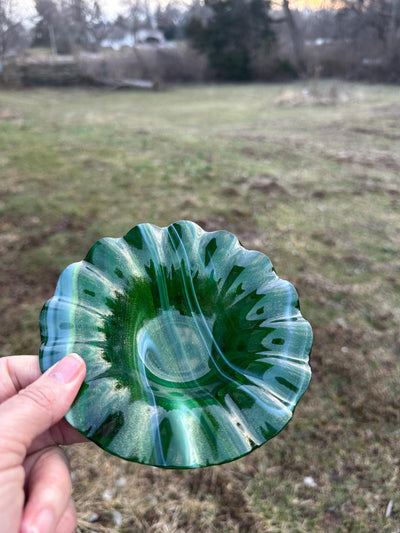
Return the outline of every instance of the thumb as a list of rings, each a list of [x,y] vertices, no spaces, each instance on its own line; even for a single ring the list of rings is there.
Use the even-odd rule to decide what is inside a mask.
[[[55,424],[65,415],[78,392],[85,374],[85,364],[82,358],[75,354],[69,354],[50,368],[34,382],[24,389],[20,390],[18,394],[10,398],[0,405],[0,425],[1,429],[0,444],[0,452],[10,451],[17,455],[16,459],[23,460],[27,450],[34,439]],[[5,454],[0,453],[0,469],[2,466],[1,461]]]

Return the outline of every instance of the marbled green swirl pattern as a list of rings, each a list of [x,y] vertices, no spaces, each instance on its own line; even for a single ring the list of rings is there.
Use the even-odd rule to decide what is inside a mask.
[[[54,296],[44,305],[40,320],[42,342],[39,359],[43,371],[71,351],[79,353],[87,362],[87,376],[78,396],[66,417],[69,422],[87,437],[113,454],[132,461],[164,467],[190,468],[221,463],[243,456],[277,434],[290,420],[296,405],[308,386],[311,374],[308,359],[312,343],[312,328],[300,313],[297,293],[290,283],[277,277],[269,259],[261,253],[244,249],[233,234],[223,231],[208,233],[192,222],[182,221],[165,228],[144,224],[134,227],[124,238],[106,238],[96,242],[83,261],[69,265],[61,275]]]

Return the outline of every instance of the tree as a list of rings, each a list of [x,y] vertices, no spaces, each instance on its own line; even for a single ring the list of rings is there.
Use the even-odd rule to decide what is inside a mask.
[[[66,10],[67,20],[65,21],[69,26],[71,39],[74,46],[85,50],[89,50],[89,41],[87,19],[87,6],[83,0],[70,0],[70,4]]]
[[[106,38],[109,32],[109,27],[104,21],[100,6],[97,1],[79,0],[69,0],[69,5],[64,3],[66,20],[74,48],[90,51],[97,51],[103,39]]]
[[[133,38],[136,42],[136,35],[139,29],[144,28],[154,28],[154,18],[148,0],[125,0],[126,10],[126,16],[125,18],[127,27]]]
[[[101,44],[101,42],[109,36],[111,29],[111,25],[105,22],[99,3],[95,1],[88,14],[88,19],[87,23],[89,36],[89,40],[94,51],[98,50]]]
[[[64,4],[59,5],[53,0],[36,0],[35,5],[37,13],[37,22],[34,28],[33,46],[50,46],[54,54],[60,53],[71,53],[71,37],[69,30]]]
[[[289,30],[292,42],[297,68],[301,73],[306,73],[306,64],[303,38],[297,24],[290,7],[289,0],[283,0],[282,6],[285,17]]]
[[[34,46],[51,46],[53,53],[71,53],[77,49],[96,51],[108,33],[110,28],[103,19],[100,7],[97,1],[90,2],[85,0],[36,0],[36,8],[38,15],[38,20],[34,30]]]
[[[158,4],[155,15],[156,23],[158,28],[164,35],[167,40],[171,40],[178,39],[183,37],[183,29],[182,27],[184,15],[184,10],[174,2],[171,1],[166,4]]]
[[[397,40],[397,35],[399,30],[400,24],[400,0],[392,0],[392,3],[390,17],[388,25],[387,38],[387,60],[389,64],[393,63],[396,58],[396,55],[399,53],[396,48]]]
[[[367,2],[363,0],[345,0],[344,5],[337,13],[338,26],[340,27],[342,38],[347,38],[357,42],[363,47],[367,56],[370,51],[368,47],[375,52],[378,51],[382,53],[389,64],[394,60],[397,52],[397,37],[400,27],[400,0],[370,0]]]
[[[253,56],[263,50],[267,54],[274,37],[268,14],[270,4],[269,0],[206,0],[205,5],[209,10],[209,16],[202,19],[194,17],[190,20],[186,28],[186,34],[196,48],[207,54],[210,64],[218,79],[239,81],[252,79],[251,65]]]
[[[13,0],[0,0],[0,59],[4,58],[8,53],[12,52],[19,51],[29,45],[29,40],[27,31],[24,26],[15,13],[15,6]]]

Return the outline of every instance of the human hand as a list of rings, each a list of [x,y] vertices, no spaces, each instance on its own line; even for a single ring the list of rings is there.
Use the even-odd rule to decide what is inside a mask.
[[[74,353],[61,360],[42,375],[37,356],[14,356],[0,358],[0,530],[9,533],[71,533],[75,531],[76,523],[76,514],[74,504],[71,498],[71,482],[67,459],[59,446],[87,440],[69,425],[63,418],[73,401],[83,381],[86,370],[84,361]]]

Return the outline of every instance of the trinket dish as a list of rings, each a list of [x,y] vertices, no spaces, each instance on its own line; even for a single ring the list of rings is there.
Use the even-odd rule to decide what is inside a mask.
[[[122,238],[104,238],[95,243],[84,260],[70,265],[61,273],[54,296],[44,305],[40,318],[41,337],[40,364],[43,372],[71,351],[80,354],[86,362],[87,374],[76,399],[66,416],[67,421],[85,436],[112,454],[131,461],[168,468],[192,468],[228,462],[247,454],[279,433],[290,420],[297,404],[309,384],[311,373],[308,361],[312,343],[312,329],[300,312],[297,293],[291,284],[277,276],[268,257],[260,252],[246,250],[232,233],[224,231],[206,232],[193,222],[181,221],[164,228],[148,224],[137,225]]]

